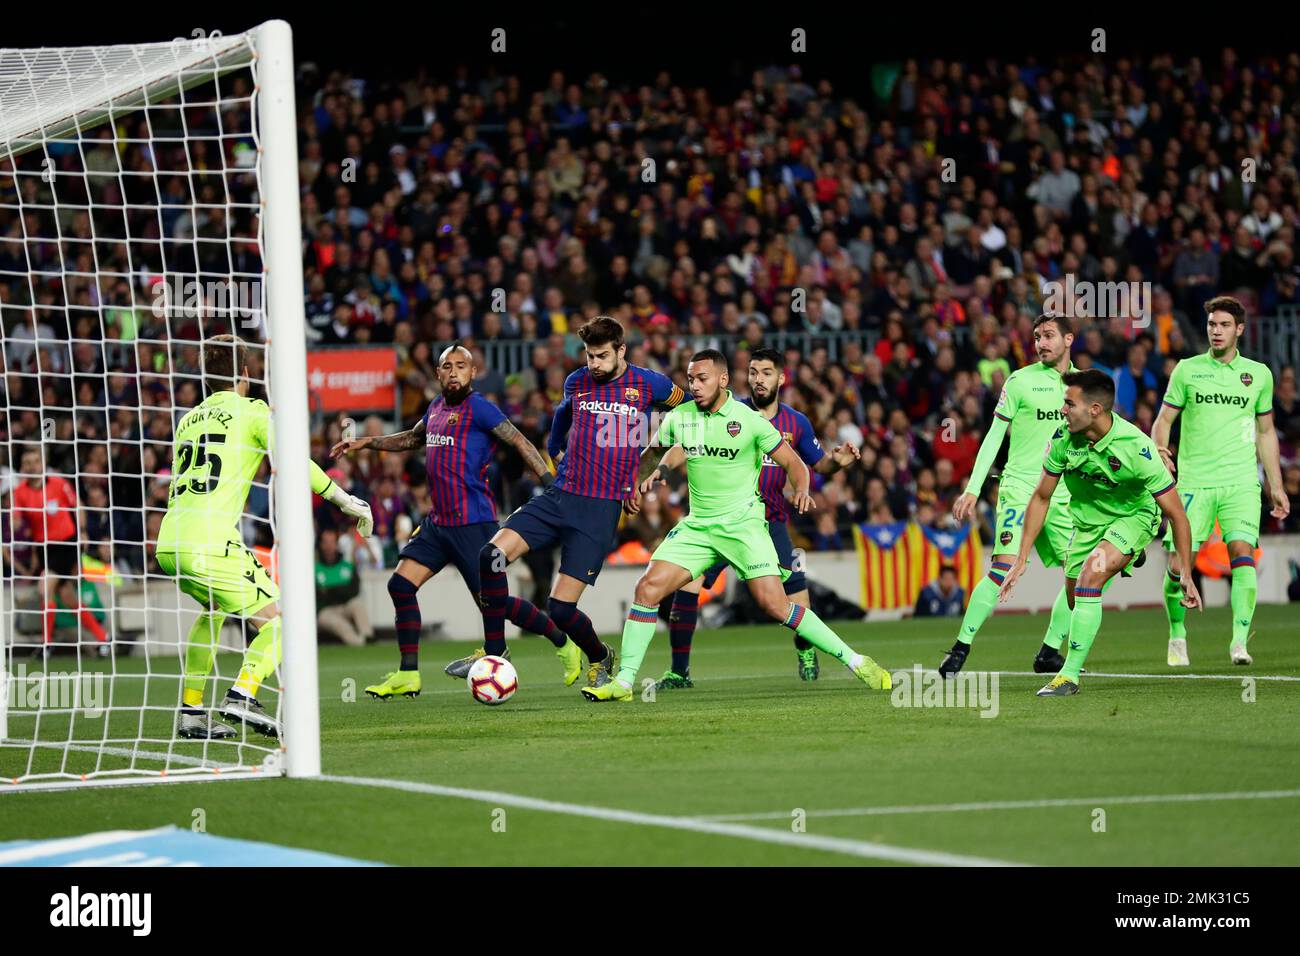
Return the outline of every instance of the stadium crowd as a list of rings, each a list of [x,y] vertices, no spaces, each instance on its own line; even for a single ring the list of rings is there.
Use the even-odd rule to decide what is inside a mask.
[[[734,390],[744,396],[748,350],[805,332],[804,347],[786,349],[785,401],[808,414],[825,446],[850,441],[862,447],[862,464],[818,484],[818,508],[791,529],[807,549],[851,548],[850,521],[939,520],[962,490],[1005,376],[1034,358],[1031,326],[1054,281],[1150,283],[1120,314],[1075,311],[1075,365],[1103,367],[1116,377],[1120,411],[1149,430],[1174,362],[1204,349],[1202,303],[1220,291],[1242,296],[1252,317],[1300,304],[1299,53],[1243,61],[1226,49],[1219,60],[906,61],[876,68],[870,87],[845,91],[794,68],[758,70],[738,85],[684,89],[665,71],[635,87],[557,71],[538,85],[514,76],[431,78],[422,69],[402,84],[376,85],[342,72],[300,74],[299,151],[306,313],[312,347],[378,345],[397,350],[401,421],[377,414],[358,422],[364,434],[411,426],[437,392],[436,353],[452,340],[470,344],[479,360],[478,386],[541,448],[567,372],[581,361],[572,331],[595,314],[613,314],[629,333],[628,360],[665,371],[683,386],[686,360],[699,347],[718,345],[732,357]],[[12,199],[19,188],[41,196],[41,183],[7,176],[0,160],[0,302],[6,339],[4,454],[40,438],[41,411],[56,409],[45,469],[77,476],[83,536],[96,555],[141,570],[165,497],[172,425],[198,399],[196,336],[226,330],[218,319],[165,323],[150,314],[145,283],[28,277],[56,260],[91,262],[87,214],[75,215],[64,246],[28,242]],[[185,205],[188,194],[249,200],[255,184],[235,155],[247,142],[232,136],[223,157],[191,151],[187,188],[184,158],[161,151],[154,171],[166,211],[160,226],[185,271],[221,270],[193,237],[253,236],[248,214]],[[345,425],[335,418],[315,430],[312,455],[373,507],[376,530],[363,558],[391,564],[398,537],[429,508],[422,457],[365,452],[336,463],[325,457]],[[1267,531],[1300,530],[1300,412],[1294,367],[1276,370],[1275,409],[1292,512],[1284,528],[1265,514]],[[680,485],[626,524],[622,537],[653,547],[683,505]],[[502,515],[536,490],[515,456],[502,453],[492,476]],[[105,129],[84,155],[60,155],[60,169],[111,162],[112,137]],[[136,144],[117,147],[123,167],[149,171],[150,157]],[[509,341],[533,343],[523,367],[500,367]],[[247,243],[235,244],[242,268],[258,271]],[[248,510],[266,516],[267,494],[256,490]],[[131,272],[123,247],[100,253]],[[248,128],[238,103],[226,129]],[[318,508],[321,527],[336,526],[337,512]],[[139,543],[109,552],[109,539]]]

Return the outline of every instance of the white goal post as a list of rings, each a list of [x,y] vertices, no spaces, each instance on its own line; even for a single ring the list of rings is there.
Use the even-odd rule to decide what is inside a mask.
[[[0,415],[0,513],[5,572],[0,583],[0,791],[237,778],[320,775],[313,529],[308,464],[310,449],[292,31],[277,19],[236,35],[206,34],[160,42],[77,48],[0,49]],[[201,609],[155,562],[154,543],[172,460],[171,429],[203,397],[200,341],[222,330],[262,347],[261,381],[276,435],[241,526],[246,543],[279,579],[283,660],[260,700],[283,728],[278,742],[241,727],[230,740],[182,740],[175,729],[186,681],[188,634]],[[244,634],[231,618],[217,638],[202,705],[209,713],[236,675]],[[32,536],[33,494],[45,513],[41,533]],[[73,539],[54,530],[61,514],[72,516]]]

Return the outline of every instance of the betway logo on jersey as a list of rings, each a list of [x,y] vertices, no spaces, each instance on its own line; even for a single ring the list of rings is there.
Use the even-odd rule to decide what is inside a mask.
[[[685,452],[688,457],[713,457],[727,459],[735,459],[738,453],[739,448],[725,448],[706,445],[697,445],[695,446],[683,446]]]
[[[1248,396],[1228,395],[1217,393],[1208,394],[1199,392],[1194,392],[1193,404],[1226,405],[1243,408],[1247,407],[1250,400]]]
[[[1060,409],[1048,410],[1036,409],[1037,421],[1054,420],[1060,420],[1066,418]]]
[[[429,433],[426,437],[426,447],[442,447],[446,446],[455,447],[455,436],[451,435],[437,434]]]
[[[623,416],[634,418],[640,415],[640,410],[635,406],[620,402],[592,400],[580,400],[577,406],[579,410],[594,414]]]

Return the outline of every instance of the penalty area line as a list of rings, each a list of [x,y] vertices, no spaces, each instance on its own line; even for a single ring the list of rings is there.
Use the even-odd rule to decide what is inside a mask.
[[[668,816],[548,800],[503,792],[469,789],[392,779],[328,775],[323,775],[315,779],[336,783],[390,789],[406,792],[468,800],[506,807],[512,807],[633,825],[657,827],[835,853],[861,858],[918,865],[953,866],[1018,866],[1025,865],[1008,861],[892,846],[866,841],[793,832],[706,819]]]
[[[886,806],[816,810],[805,810],[807,817],[846,817],[1053,808],[1087,806],[1098,807],[1122,805],[1300,798],[1300,789],[1285,790],[1115,796],[1091,798],[1071,798]],[[698,816],[691,819],[716,822],[732,821],[789,820],[791,815],[789,810],[747,814],[729,814]]]

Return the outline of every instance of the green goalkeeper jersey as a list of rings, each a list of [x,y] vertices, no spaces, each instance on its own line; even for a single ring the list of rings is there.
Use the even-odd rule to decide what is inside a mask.
[[[764,455],[774,451],[783,440],[779,431],[759,412],[735,400],[731,391],[727,389],[727,400],[712,414],[701,412],[694,401],[684,402],[673,409],[662,420],[655,444],[660,448],[681,444],[685,452],[691,517],[710,518],[730,513],[759,496],[758,486]]]
[[[1141,515],[1155,520],[1160,510],[1154,499],[1174,489],[1175,484],[1150,438],[1131,423],[1114,413],[1110,430],[1098,441],[1091,443],[1082,435],[1072,435],[1066,426],[1060,426],[1049,446],[1042,468],[1049,474],[1062,477],[1071,494],[1070,513],[1076,527],[1096,527],[1109,525],[1116,519]]]
[[[1238,355],[1229,363],[1218,361],[1208,352],[1179,362],[1172,373],[1163,403],[1181,411],[1181,427],[1177,458],[1178,480],[1185,487],[1217,487],[1258,484],[1255,423],[1257,416],[1271,414],[1273,381],[1270,369],[1264,364]]]
[[[1063,423],[1064,388],[1061,373],[1052,367],[1039,362],[1015,370],[1006,381],[995,410],[995,420],[981,446],[965,492],[978,496],[1008,428],[1010,432],[1009,450],[1002,476],[1003,482],[1019,483],[1033,489],[1040,480],[1044,456],[1057,430]],[[1070,493],[1063,481],[1052,498],[1057,501],[1068,501]],[[1076,371],[1072,364],[1068,371]]]
[[[245,397],[230,389],[213,393],[181,419],[176,428],[168,506],[159,531],[157,551],[171,553],[225,554],[229,541],[242,541],[238,526],[254,478],[273,443],[274,428],[267,403]],[[312,492],[325,493],[332,482],[314,462],[310,463]]]

